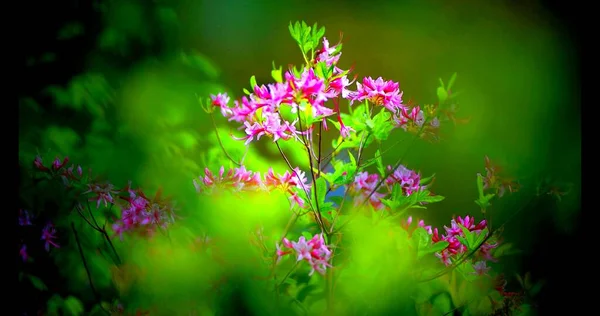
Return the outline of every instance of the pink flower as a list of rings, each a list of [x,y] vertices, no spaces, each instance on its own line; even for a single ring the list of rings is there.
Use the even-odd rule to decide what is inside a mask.
[[[411,194],[420,190],[420,175],[412,170],[409,169],[402,165],[399,165],[397,169],[393,171],[393,172],[385,181],[391,191],[393,184],[399,184],[402,189],[403,193],[407,196],[411,195]],[[392,166],[388,166],[386,170],[390,171],[392,170]]]
[[[306,261],[311,267],[310,276],[316,271],[323,275],[326,271],[327,267],[332,267],[328,262],[331,256],[331,251],[327,245],[326,245],[322,234],[316,234],[308,242],[304,236],[299,237],[297,242],[293,241],[291,242],[285,238],[283,240],[283,246],[286,248],[291,249],[286,251],[281,250],[279,244],[276,244],[278,260],[282,257],[293,252],[295,252],[297,262]]]
[[[19,250],[19,254],[21,257],[23,262],[26,262],[29,258],[29,256],[27,252],[27,246],[24,244],[22,244],[21,248]]]
[[[52,168],[55,170],[59,170],[60,169],[64,166],[66,165],[69,160],[69,158],[67,157],[64,158],[62,162],[61,161],[58,157],[56,157],[52,164]]]
[[[30,213],[26,210],[20,209],[22,210],[19,210],[18,224],[21,226],[30,226],[32,225]]]
[[[57,238],[56,235],[56,230],[53,224],[49,222],[48,222],[46,226],[43,228],[42,233],[41,240],[45,240],[45,247],[46,251],[50,251],[50,245],[51,245],[56,248],[60,248],[60,246],[53,240]]]
[[[476,270],[472,273],[479,276],[486,275],[491,268],[489,267],[487,267],[487,265],[486,261],[477,261],[473,266],[473,268]]]
[[[399,89],[399,84],[390,80],[391,81],[384,81],[381,76],[374,81],[370,76],[363,79],[362,84],[358,82],[356,83],[357,87],[357,91],[351,94],[348,98],[352,101],[360,101],[367,100],[374,104],[383,106],[393,113],[396,113],[403,108],[402,101],[402,93]]]
[[[218,93],[220,94],[210,96],[212,100],[212,105],[220,108],[221,112],[224,117],[228,117],[233,113],[229,107],[228,104],[230,100],[229,96],[225,93]]]
[[[35,168],[36,168],[39,170],[44,172],[49,171],[49,168],[45,167],[43,164],[42,158],[40,156],[36,156],[33,163]]]
[[[323,39],[323,48],[317,52],[317,56],[315,59],[316,62],[325,62],[327,66],[331,66],[337,64],[341,55],[341,51],[334,55],[334,54],[337,49],[339,44],[336,45],[332,47],[330,47],[329,42],[324,36]]]
[[[119,191],[115,190],[114,186],[109,183],[93,183],[88,185],[88,190],[82,193],[85,194],[91,193],[95,196],[90,197],[88,201],[95,201],[98,209],[103,201],[105,207],[108,207],[108,203],[113,204],[114,200],[113,195],[118,193]]]

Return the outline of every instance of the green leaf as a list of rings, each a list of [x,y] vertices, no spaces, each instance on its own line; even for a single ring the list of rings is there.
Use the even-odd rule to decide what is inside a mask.
[[[448,247],[449,243],[450,242],[444,241],[439,241],[439,242],[428,245],[428,247],[420,248],[418,249],[417,256],[419,258],[425,255],[435,253],[443,250]]]
[[[70,22],[61,28],[58,33],[57,38],[59,40],[66,40],[83,34],[84,30],[84,28],[82,24],[77,22]]]
[[[59,311],[61,310],[63,303],[63,299],[59,295],[55,294],[47,301],[46,305],[47,311],[46,311],[48,315],[60,315]]]
[[[323,178],[319,177],[321,178],[317,178],[315,185],[314,191],[316,195],[315,197],[318,202],[320,205],[324,204],[326,194],[327,190],[327,181]]]
[[[466,240],[467,244],[466,243],[467,248],[471,249],[475,247],[476,246],[475,241],[475,234],[469,230],[469,229],[464,226],[460,224],[458,224],[462,231]]]
[[[449,81],[446,89],[447,91],[451,91],[451,89],[456,79],[457,75],[456,71],[451,77]]]
[[[250,84],[251,88],[255,88],[253,87],[257,86],[256,76],[255,78],[254,74],[250,79]]]
[[[444,293],[437,295],[433,298],[432,303],[436,311],[440,313],[447,313],[447,312],[452,310],[452,302],[449,294],[445,292]]]
[[[314,285],[308,285],[304,287],[298,292],[298,293],[296,297],[297,300],[303,303],[307,296],[311,295],[311,293],[317,287]]]
[[[434,203],[439,202],[445,199],[445,197],[440,195],[431,195],[428,191],[428,194],[424,196],[419,198],[418,202],[430,203]]]
[[[330,196],[329,199],[334,203],[339,206],[339,204],[340,206],[343,200],[343,197],[341,196]]]
[[[273,63],[273,70],[271,71],[271,75],[276,82],[281,83],[283,82],[282,69],[282,67],[276,68],[274,62]]]
[[[306,240],[311,240],[309,239],[313,238],[313,235],[311,233],[304,231],[302,232],[302,236],[304,236]]]
[[[478,195],[480,198],[484,196],[484,190],[483,177],[479,172],[477,175],[477,181]]]
[[[383,164],[382,157],[380,150],[378,149],[375,153],[375,160],[377,169],[381,176],[385,176],[385,169]]]
[[[288,27],[290,32],[290,34],[294,40],[298,42],[298,31],[297,31],[299,27],[299,22],[296,22],[294,25],[290,20],[290,23]]]
[[[442,87],[438,87],[437,90],[437,96],[440,103],[442,103],[446,101],[448,97],[448,92]]]
[[[63,305],[63,312],[67,315],[72,315],[77,316],[83,314],[84,310],[84,306],[80,300],[72,296],[69,296],[64,300]]]
[[[48,290],[48,289],[44,282],[39,278],[35,276],[28,274],[27,275],[27,276],[30,281],[35,288],[41,291],[45,291]]]
[[[421,179],[419,183],[420,183],[421,186],[428,184],[434,179],[436,174],[434,172],[434,174],[428,177],[424,178]]]

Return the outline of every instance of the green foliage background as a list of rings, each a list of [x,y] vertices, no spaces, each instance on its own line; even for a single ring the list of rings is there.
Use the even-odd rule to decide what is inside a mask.
[[[344,33],[343,67],[354,65],[359,76],[382,76],[399,82],[405,98],[428,104],[436,101],[437,78],[447,78],[457,70],[462,115],[471,118],[468,124],[449,128],[439,144],[416,142],[406,156],[405,164],[426,174],[436,174],[435,192],[447,198],[418,216],[437,226],[445,225],[453,214],[475,213],[475,173],[483,171],[483,155],[488,154],[522,182],[525,192],[534,193],[536,181],[546,176],[574,184],[572,190],[559,206],[549,204],[525,211],[508,225],[505,238],[526,252],[535,245],[537,222],[549,222],[552,228],[569,232],[577,215],[580,196],[581,143],[579,101],[572,45],[553,19],[532,1],[520,7],[501,2],[465,1],[405,1],[401,2],[315,1],[100,1],[86,11],[97,18],[93,23],[74,13],[63,20],[51,43],[40,44],[26,55],[25,74],[32,78],[43,71],[48,79],[22,93],[19,106],[19,156],[26,163],[39,153],[48,158],[64,154],[122,187],[129,179],[151,193],[161,187],[178,202],[181,219],[164,247],[127,241],[118,248],[131,260],[145,263],[148,270],[138,295],[140,307],[157,300],[174,309],[203,284],[203,271],[210,269],[210,264],[186,255],[185,245],[192,243],[200,231],[229,231],[226,224],[251,226],[252,220],[228,221],[257,209],[285,209],[284,198],[269,205],[233,204],[223,212],[223,200],[198,198],[191,181],[206,166],[214,170],[223,162],[210,117],[200,108],[197,98],[224,91],[238,98],[253,74],[261,84],[270,81],[270,64],[301,64],[301,57],[287,30],[290,19],[317,22],[327,28],[326,36],[332,43],[338,41],[338,30]],[[249,169],[265,170],[270,166],[282,171],[286,168],[272,147],[264,141],[246,154]],[[244,145],[229,138],[232,127],[216,114],[220,137],[235,158],[245,153]],[[498,221],[508,218],[523,201],[510,200],[494,209]],[[148,250],[168,248],[177,254],[167,260],[146,260]],[[400,145],[383,160],[389,164],[408,149]],[[67,75],[61,66],[68,59],[78,59],[78,65]],[[76,52],[63,49],[82,40],[89,45]],[[177,293],[156,286],[170,282],[179,286]],[[275,216],[273,227],[285,220]],[[508,264],[518,266],[520,257]],[[389,145],[398,140],[392,136]]]

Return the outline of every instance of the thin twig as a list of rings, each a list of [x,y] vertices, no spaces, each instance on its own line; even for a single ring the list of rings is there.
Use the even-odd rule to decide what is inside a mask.
[[[92,290],[93,294],[103,311],[109,314],[103,307],[101,303],[102,301],[93,283],[90,271],[85,257],[83,251],[74,222],[71,222],[71,227],[75,237],[75,240],[77,244],[80,255],[84,266],[90,286],[91,290]]]
[[[281,155],[290,169],[298,179],[300,179],[300,176],[292,166],[289,160],[286,155],[285,155],[278,142],[277,140],[275,143]],[[303,190],[307,193],[307,199],[311,210],[315,211],[315,210],[312,204],[310,194],[307,190],[307,189],[303,183],[299,180],[299,181],[301,185]]]
[[[209,116],[210,116],[212,124],[214,128],[215,134],[217,138],[217,140],[222,150],[227,158],[236,165],[241,167],[241,163],[238,162],[232,158],[226,150],[224,146],[220,137],[216,123],[214,119],[213,113],[211,112]]]
[[[115,256],[117,263],[118,264],[120,265],[122,261],[121,260],[111,240],[106,231],[105,226],[101,228],[100,227],[97,222],[89,205],[89,200],[87,203],[87,207],[91,217],[97,228],[96,230],[100,232],[108,243],[112,251]],[[110,204],[109,211],[109,213],[112,208],[114,204]],[[92,227],[94,227],[93,224]]]

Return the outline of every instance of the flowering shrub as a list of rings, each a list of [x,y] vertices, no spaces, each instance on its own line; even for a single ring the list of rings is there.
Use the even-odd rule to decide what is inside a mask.
[[[244,89],[245,95],[234,101],[224,92],[202,99],[204,109],[211,115],[216,111],[240,131],[231,137],[250,147],[267,137],[289,169],[250,171],[244,161],[235,161],[222,146],[227,161],[217,170],[205,169],[204,173],[192,181],[197,193],[218,197],[222,194],[232,194],[242,199],[253,194],[285,194],[289,203],[289,210],[276,210],[290,215],[288,224],[281,233],[271,236],[260,226],[245,245],[259,250],[264,260],[258,263],[270,271],[269,276],[249,276],[274,304],[261,305],[262,314],[321,314],[344,315],[358,312],[433,315],[457,312],[464,314],[499,314],[519,311],[529,306],[527,302],[540,288],[508,292],[503,274],[495,271],[495,264],[508,249],[508,244],[502,244],[499,233],[506,223],[492,227],[486,213],[493,200],[518,191],[518,183],[500,173],[500,169],[485,156],[485,173],[477,175],[478,196],[475,202],[481,209],[481,215],[466,214],[450,219],[448,226],[435,227],[412,217],[415,211],[442,201],[443,196],[432,193],[434,176],[424,176],[399,158],[392,164],[384,164],[385,150],[375,149],[373,157],[367,158],[368,150],[386,140],[393,133],[403,133],[414,139],[438,141],[443,126],[457,121],[456,93],[452,92],[455,76],[437,89],[438,103],[422,105],[405,102],[399,83],[379,77],[351,78],[351,71],[339,68],[342,44],[331,45],[324,36],[325,28],[297,23],[290,25],[290,32],[300,49],[306,64],[286,70],[276,68],[271,71],[274,82],[260,85],[252,77],[250,90]],[[34,214],[26,209],[19,210],[18,223],[22,228],[40,224],[40,241],[20,239],[19,256],[24,265],[33,262],[28,250],[35,241],[47,252],[63,251],[63,244],[76,246],[97,304],[89,308],[96,313],[144,313],[148,311],[127,309],[123,287],[112,277],[111,295],[98,291],[87,264],[85,246],[78,237],[78,231],[86,227],[95,231],[102,237],[95,253],[110,256],[115,267],[126,266],[113,243],[128,237],[152,240],[158,232],[166,232],[176,221],[173,203],[158,193],[151,199],[140,189],[133,189],[131,182],[121,188],[93,177],[79,165],[69,165],[69,158],[57,159],[48,164],[38,157],[33,160],[34,182],[59,183],[69,203],[70,225],[57,226],[40,211]],[[221,266],[235,266],[225,252],[227,236],[214,235],[197,238],[198,248]],[[207,279],[211,290],[220,291],[234,277],[227,274]],[[85,308],[69,296],[57,309],[77,314]],[[284,151],[284,142],[288,149],[302,152],[307,164],[296,164]],[[39,288],[46,287],[41,280],[26,274]],[[327,154],[323,143],[330,137],[332,148]]]

